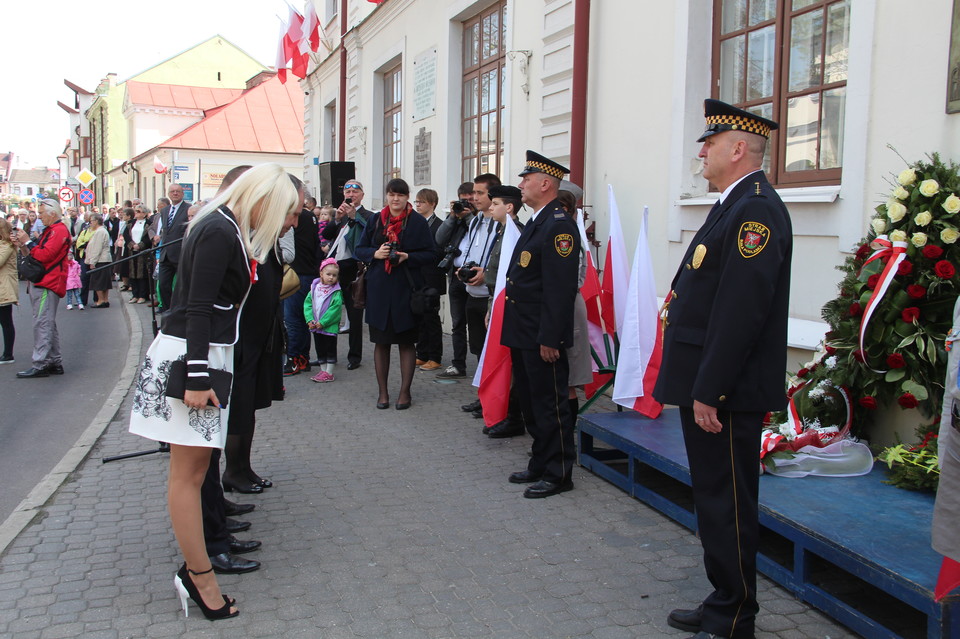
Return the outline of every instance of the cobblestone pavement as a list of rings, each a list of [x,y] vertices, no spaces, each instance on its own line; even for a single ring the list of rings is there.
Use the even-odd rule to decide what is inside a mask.
[[[441,385],[431,373],[417,373],[410,411],[377,410],[371,346],[366,343],[364,365],[353,372],[340,365],[334,383],[316,384],[303,374],[287,379],[288,399],[260,413],[254,453],[255,468],[276,486],[241,501],[256,503],[251,531],[238,536],[264,540],[263,550],[248,556],[264,562],[260,572],[219,578],[224,591],[238,600],[241,616],[211,625],[191,603],[189,618],[184,618],[171,579],[181,560],[165,511],[166,455],[157,454],[103,465],[102,457],[156,446],[126,432],[130,395],[82,462],[0,557],[0,636],[22,639],[153,637],[416,638],[687,637],[665,625],[669,609],[695,604],[707,591],[698,541],[690,532],[583,469],[574,469],[575,491],[542,500],[522,499],[523,487],[507,483],[507,475],[526,466],[529,437],[493,441],[481,435],[481,423],[458,409],[476,396],[467,380]],[[761,577],[758,637],[837,639],[856,636]],[[138,305],[131,326],[144,332],[141,349],[149,344],[147,310]],[[390,384],[395,394],[400,382],[395,358]]]

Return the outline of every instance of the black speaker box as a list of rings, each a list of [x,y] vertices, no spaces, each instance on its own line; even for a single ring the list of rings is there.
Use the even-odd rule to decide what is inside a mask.
[[[331,205],[338,208],[343,201],[343,187],[350,180],[355,179],[355,162],[343,162],[331,161],[319,164],[319,189],[318,202],[319,206]]]

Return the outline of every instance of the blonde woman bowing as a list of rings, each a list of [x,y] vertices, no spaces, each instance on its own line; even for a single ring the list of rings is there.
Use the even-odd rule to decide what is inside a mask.
[[[251,169],[194,217],[185,236],[172,308],[145,357],[136,384],[130,432],[171,444],[168,504],[173,530],[185,560],[174,580],[186,613],[189,596],[209,620],[227,618],[239,614],[233,602],[221,593],[204,544],[200,497],[200,487],[209,465],[212,448],[223,448],[226,436],[229,406],[221,409],[227,393],[220,395],[212,389],[210,369],[233,371],[233,346],[238,338],[238,317],[258,267],[268,256],[280,235],[286,216],[300,209],[299,194],[290,176],[277,164],[266,164]],[[165,396],[172,363],[185,360],[186,380],[183,400]]]

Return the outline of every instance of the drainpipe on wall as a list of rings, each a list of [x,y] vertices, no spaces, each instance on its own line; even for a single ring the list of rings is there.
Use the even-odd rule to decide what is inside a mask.
[[[591,0],[575,0],[574,36],[573,55],[571,143],[570,154],[570,178],[573,183],[584,186],[587,103],[588,93],[590,13]]]
[[[345,46],[345,38],[347,31],[347,14],[348,0],[341,0],[340,13],[341,38],[340,45],[340,82],[338,104],[338,156],[339,161],[345,161],[346,141],[346,101],[347,91],[346,87],[347,77],[347,54]]]

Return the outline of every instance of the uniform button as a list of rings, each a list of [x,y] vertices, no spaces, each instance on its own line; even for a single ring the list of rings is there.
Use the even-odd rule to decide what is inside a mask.
[[[690,265],[689,263],[685,265],[685,268],[689,270],[690,269],[692,268],[691,263]]]
[[[678,294],[674,291],[672,293],[672,299],[676,299],[678,298]]]
[[[721,395],[719,398],[719,401],[724,402],[722,401],[726,401],[726,397],[725,395]]]
[[[507,297],[506,294],[504,298],[505,300],[509,300],[510,299],[508,295]]]
[[[664,326],[669,326],[670,324],[669,320],[664,320]]]

